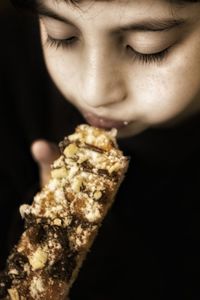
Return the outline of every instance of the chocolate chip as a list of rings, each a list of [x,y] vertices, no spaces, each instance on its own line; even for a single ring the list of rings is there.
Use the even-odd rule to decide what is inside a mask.
[[[43,224],[44,225],[48,223],[48,219],[46,218],[40,218],[39,216],[39,218],[32,214],[25,214],[25,227],[26,229],[30,227],[36,227],[41,224]]]
[[[67,279],[69,281],[76,266],[77,256],[77,254],[72,252],[68,252],[68,254],[65,250],[61,258],[61,259],[54,263],[53,265],[48,268],[48,273],[52,278],[61,280],[65,280]]]
[[[48,225],[44,227],[44,229],[46,232],[46,238],[50,240],[53,240],[51,239],[58,241],[58,242],[63,248],[68,249],[69,249],[69,244],[67,236],[66,228],[63,228],[59,226],[50,226]]]
[[[41,225],[43,224],[35,224],[35,225],[29,228],[27,232],[29,237],[29,239],[32,244],[36,244],[41,243],[44,241],[45,241],[46,237],[46,233],[43,226]]]
[[[7,293],[7,291],[11,286],[11,280],[9,276],[7,274],[3,273],[4,274],[0,274],[0,298],[2,298],[6,297]]]
[[[94,167],[87,159],[86,161],[85,161],[81,163],[81,167],[82,167],[84,171],[88,172],[92,172],[92,171]]]
[[[15,248],[13,252],[10,256],[8,260],[8,270],[12,270],[12,269],[17,271],[17,273],[9,274],[10,278],[13,279],[22,279],[26,277],[27,273],[24,269],[24,265],[27,263],[28,263],[28,258],[22,254],[20,253],[19,253]]]
[[[105,193],[105,190],[102,194],[101,198],[99,199],[98,200],[99,203],[105,204],[109,202],[109,195],[107,190]]]
[[[90,149],[99,153],[104,153],[105,152],[104,149],[98,147],[91,144],[85,143],[85,148],[86,148]]]
[[[26,214],[24,215],[25,219],[25,227],[26,229],[30,227],[35,225],[36,223],[36,217],[31,214]]]
[[[79,226],[80,226],[84,229],[92,229],[94,225],[87,221],[77,217],[74,217],[69,227],[68,226],[68,230],[69,234],[74,231],[74,229],[78,227]]]
[[[98,169],[98,175],[102,176],[106,176],[110,177],[110,175],[108,171],[109,170],[103,169]]]
[[[77,260],[77,254],[75,253],[69,253],[67,257],[65,266],[66,270],[66,276],[68,281],[70,280],[73,272],[76,266]]]

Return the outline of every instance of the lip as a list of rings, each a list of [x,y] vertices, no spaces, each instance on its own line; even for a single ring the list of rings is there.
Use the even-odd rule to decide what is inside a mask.
[[[87,122],[91,125],[95,127],[103,128],[108,130],[114,128],[119,129],[124,127],[128,125],[128,122],[124,121],[121,121],[109,119],[102,117],[99,116],[89,112],[83,112],[83,115]]]

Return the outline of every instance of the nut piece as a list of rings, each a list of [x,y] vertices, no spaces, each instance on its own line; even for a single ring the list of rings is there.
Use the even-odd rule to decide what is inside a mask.
[[[30,210],[30,206],[26,204],[24,204],[20,206],[19,211],[22,218],[23,220],[25,216],[25,214],[29,214]]]
[[[96,191],[94,194],[94,198],[95,200],[99,200],[102,196],[102,195],[101,191]]]
[[[55,220],[54,218],[53,224],[57,226],[61,226],[62,224],[61,220],[57,218]]]
[[[51,174],[52,178],[56,179],[60,179],[66,177],[68,173],[65,167],[64,167],[57,169],[53,169],[51,172]]]
[[[8,289],[8,292],[10,296],[11,300],[20,300],[19,295],[17,289],[13,289],[15,288],[11,289]]]
[[[77,148],[76,144],[73,143],[69,145],[64,149],[64,153],[66,157],[72,157],[77,153],[78,149],[78,146]]]
[[[81,135],[77,133],[75,133],[73,134],[68,136],[68,139],[71,141],[75,141],[81,138]]]
[[[29,262],[32,267],[32,269],[33,271],[44,268],[45,265],[47,261],[48,257],[48,255],[45,250],[40,247],[38,247],[38,248],[35,252],[34,254],[29,257]]]
[[[18,275],[20,273],[16,270],[18,269],[14,269],[14,268],[8,271],[9,276],[10,275]]]
[[[116,172],[119,171],[121,168],[121,164],[120,166],[119,162],[115,163],[111,168],[108,169],[110,170],[108,170],[110,174],[114,172],[115,170]]]
[[[77,193],[80,192],[81,187],[83,182],[83,179],[79,177],[75,177],[72,183],[72,187],[73,191]]]

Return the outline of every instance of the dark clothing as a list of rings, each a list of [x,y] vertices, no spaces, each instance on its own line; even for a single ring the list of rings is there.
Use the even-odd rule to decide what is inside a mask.
[[[106,219],[71,291],[71,300],[94,300],[185,299],[200,299],[200,249],[199,245],[200,213],[199,195],[200,143],[199,133],[200,117],[196,117],[175,128],[149,130],[133,138],[119,141],[120,146],[127,155],[131,156],[131,164],[125,180],[120,189],[115,203]],[[25,16],[9,15],[0,17],[0,23],[1,36],[6,46],[1,48],[1,60],[0,79],[1,95],[0,126],[1,130],[0,183],[1,192],[0,197],[0,254],[2,267],[9,249],[16,241],[22,229],[22,223],[19,217],[18,208],[21,203],[30,202],[34,193],[38,188],[38,174],[37,167],[31,157],[29,148],[32,141],[38,138],[46,138],[56,142],[74,130],[75,126],[84,121],[76,109],[63,99],[54,86],[48,76],[42,60],[38,39],[38,32],[33,19]]]
[[[85,299],[198,299],[200,295],[199,284],[199,269],[200,259],[199,250],[200,206],[198,198],[199,182],[199,169],[200,165],[199,154],[199,143],[195,142],[198,138],[199,119],[190,123],[181,126],[175,130],[156,130],[148,131],[128,141],[121,142],[121,147],[132,156],[131,164],[126,178],[121,188],[114,206],[111,211],[103,226],[86,264],[90,266],[89,272],[86,267],[81,273],[74,292],[74,299],[79,299],[76,295],[79,285],[89,281],[88,287],[94,284],[93,289],[99,297],[90,296],[90,289]],[[96,278],[96,283],[91,279]]]

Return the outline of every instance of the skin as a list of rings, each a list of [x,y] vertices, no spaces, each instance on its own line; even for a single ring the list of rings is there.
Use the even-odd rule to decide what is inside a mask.
[[[200,107],[200,4],[189,4],[184,7],[173,6],[161,0],[119,1],[83,1],[78,8],[74,6],[61,1],[56,4],[51,0],[46,0],[46,5],[59,15],[71,21],[72,25],[42,15],[40,22],[42,44],[47,67],[50,74],[57,86],[64,96],[82,112],[89,112],[103,118],[126,121],[131,123],[119,131],[119,136],[132,136],[149,127],[169,126],[199,111]],[[121,32],[117,28],[135,21],[143,21],[151,17],[156,19],[161,18],[173,18],[171,17],[184,18],[186,23],[172,30],[156,32]],[[159,52],[171,46],[168,54],[162,61],[146,63],[134,59],[134,50],[144,54]],[[74,37],[77,39],[69,48],[50,46],[46,41],[48,35],[58,40]],[[126,45],[132,47],[127,50]]]
[[[170,4],[163,0],[150,0],[82,1],[78,7],[71,4],[60,1],[45,0],[45,5],[60,17],[69,19],[71,24],[44,15],[40,15],[41,38],[45,61],[49,72],[53,80],[65,98],[75,106],[84,114],[94,114],[101,118],[108,118],[114,120],[126,121],[130,124],[118,130],[119,137],[133,136],[149,128],[156,127],[172,127],[200,111],[200,3],[190,3],[182,6]],[[171,18],[182,18],[185,23],[173,29],[165,31],[153,31],[143,32],[138,30],[127,32],[120,30],[121,27],[134,22],[143,22],[150,18],[156,19]],[[169,51],[162,60],[145,63],[135,57],[134,51],[145,54],[158,53],[169,47]],[[57,40],[65,40],[74,37],[70,47],[61,46],[57,47],[47,42],[48,36]],[[36,159],[40,151],[32,153]]]

